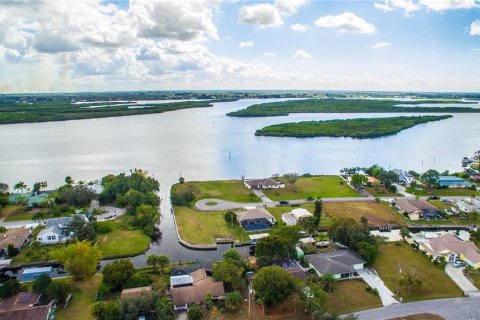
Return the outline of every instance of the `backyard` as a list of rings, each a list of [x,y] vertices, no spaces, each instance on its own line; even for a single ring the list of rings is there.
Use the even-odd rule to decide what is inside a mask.
[[[260,199],[239,180],[219,180],[217,181],[190,181],[183,184],[176,184],[172,186],[172,192],[180,188],[191,188],[195,196],[195,200],[210,198],[220,199],[230,201],[243,203],[260,202]]]
[[[327,310],[334,314],[345,314],[362,310],[374,308],[383,306],[382,305],[380,298],[373,294],[366,291],[365,288],[369,286],[362,280],[356,280],[349,280],[337,281],[334,285],[334,292],[328,294]]]
[[[321,176],[300,176],[293,186],[286,184],[285,189],[272,189],[264,190],[264,192],[271,200],[283,200],[306,199],[310,197],[315,198],[351,197],[359,197],[360,195],[346,184],[339,176],[327,175],[323,175]],[[281,176],[280,180],[285,181]]]
[[[148,248],[151,241],[149,237],[140,230],[128,230],[122,228],[114,230],[106,234],[99,234],[97,237],[97,242],[98,248],[102,254],[103,259],[116,257],[114,258],[133,256],[143,254]]]
[[[376,226],[383,226],[389,224],[402,225],[406,223],[406,221],[403,216],[397,213],[387,204],[382,202],[378,203],[375,201],[361,201],[357,202],[325,202],[323,205],[323,213],[328,216],[333,217],[336,219],[341,218],[353,218],[360,223],[362,216],[366,217],[369,224]]]
[[[83,319],[93,319],[91,312],[92,305],[96,300],[96,295],[102,279],[101,275],[97,275],[86,281],[73,281],[69,278],[68,280],[54,280],[57,281],[70,281],[72,288],[72,298],[67,308],[60,307],[56,309],[55,319],[60,320]]]
[[[213,244],[216,238],[227,238],[242,241],[248,240],[248,235],[234,220],[233,228],[226,223],[224,219],[225,211],[203,212],[197,211],[187,207],[176,206],[174,209],[178,230],[183,240],[193,244]]]
[[[379,255],[373,266],[388,288],[394,292],[399,292],[399,296],[402,297],[404,302],[432,299],[459,297],[463,296],[463,293],[456,285],[446,274],[440,266],[435,266],[425,255],[418,251],[414,251],[410,245],[398,242],[400,243],[387,243],[379,245]],[[404,287],[399,284],[402,274],[411,270],[415,270],[420,276],[423,285],[419,288],[413,291],[409,291]]]
[[[428,196],[432,195],[443,196],[469,196],[473,195],[477,196],[480,195],[480,192],[478,191],[467,188],[446,188],[430,189],[426,189],[421,186],[414,187],[408,187],[405,191],[416,196]]]
[[[382,184],[373,184],[370,186],[365,186],[364,189],[371,195],[375,197],[402,197],[404,196],[398,193],[394,192],[393,192],[388,189]]]
[[[0,220],[3,221],[28,220],[30,220],[33,214],[29,209],[28,206],[20,205],[8,205],[0,209]]]

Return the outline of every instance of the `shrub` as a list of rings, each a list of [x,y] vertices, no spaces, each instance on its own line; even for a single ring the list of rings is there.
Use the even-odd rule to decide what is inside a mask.
[[[224,218],[224,219],[228,226],[234,226],[238,225],[238,221],[237,220],[235,212],[229,211],[225,213]]]

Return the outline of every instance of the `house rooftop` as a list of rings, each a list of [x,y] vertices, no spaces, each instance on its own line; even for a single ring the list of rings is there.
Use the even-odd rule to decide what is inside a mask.
[[[353,266],[357,264],[363,264],[366,262],[354,253],[349,250],[338,250],[336,251],[319,253],[305,256],[307,259],[317,270],[322,275],[330,273],[335,274],[342,274],[356,271]]]
[[[225,294],[223,282],[217,282],[211,277],[207,276],[205,269],[200,269],[190,274],[193,280],[192,286],[186,286],[182,287],[172,288],[171,289],[172,300],[174,305],[180,305],[203,302],[207,294],[210,293],[215,297],[222,296]]]
[[[307,210],[303,208],[296,208],[292,210],[291,213],[295,218],[297,220],[299,220],[303,218],[307,218],[312,216],[312,213],[311,213]]]
[[[269,219],[274,219],[274,218],[265,208],[261,207],[256,207],[256,208],[245,211],[239,212],[237,214],[237,219],[239,223],[246,220],[257,219],[262,219],[260,218]]]
[[[260,188],[266,186],[279,186],[285,184],[282,182],[280,182],[270,178],[266,178],[262,179],[245,179],[244,182],[246,184],[252,188]]]
[[[9,247],[7,245],[11,244],[16,248],[20,247],[24,241],[28,238],[30,234],[30,230],[25,228],[17,228],[15,229],[8,229],[5,233],[1,234],[0,235],[0,250],[4,250]]]
[[[40,295],[36,293],[24,292],[20,292],[10,297],[0,301],[0,319],[5,320],[46,320],[48,316],[51,307],[54,301],[53,300],[46,304],[40,304]]]
[[[473,242],[469,241],[463,241],[454,235],[447,233],[439,237],[431,239],[427,242],[424,243],[427,250],[429,254],[436,256],[445,253],[452,252],[456,254],[463,254],[468,260],[474,264],[480,263],[480,252],[477,246]]]
[[[152,287],[150,286],[146,286],[144,287],[140,287],[125,289],[122,290],[121,294],[121,298],[130,298],[135,297],[143,293],[148,293],[152,292]]]
[[[417,211],[421,211],[420,209],[413,205],[408,201],[403,199],[397,199],[396,201],[395,199],[395,204],[403,211],[407,212],[408,213],[412,213]]]

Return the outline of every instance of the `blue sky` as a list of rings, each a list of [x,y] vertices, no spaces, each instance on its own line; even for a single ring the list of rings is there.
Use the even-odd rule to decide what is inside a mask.
[[[0,2],[0,71],[0,92],[32,92],[112,90],[189,89],[305,89],[431,91],[461,91],[478,92],[480,87],[480,2],[475,0],[405,0],[351,1],[293,0],[254,1],[188,0],[72,1],[23,0]]]

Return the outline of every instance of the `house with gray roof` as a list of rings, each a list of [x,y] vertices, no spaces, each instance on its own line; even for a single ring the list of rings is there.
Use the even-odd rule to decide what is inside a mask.
[[[349,250],[342,250],[344,249],[335,251],[319,253],[305,256],[311,268],[314,269],[319,276],[323,276],[327,274],[332,274],[337,279],[349,279],[358,277],[357,270],[363,269],[366,262],[356,254]]]
[[[45,245],[51,244],[64,243],[73,235],[69,232],[68,228],[70,224],[73,220],[73,217],[77,216],[83,219],[88,222],[87,217],[83,214],[75,214],[74,216],[68,217],[63,217],[48,219],[46,222],[46,228],[40,231],[37,237],[37,241]]]

